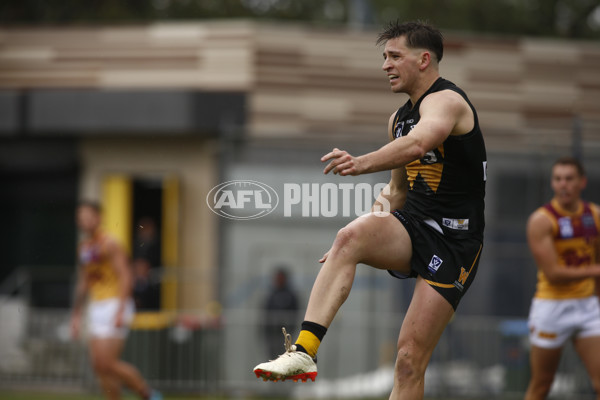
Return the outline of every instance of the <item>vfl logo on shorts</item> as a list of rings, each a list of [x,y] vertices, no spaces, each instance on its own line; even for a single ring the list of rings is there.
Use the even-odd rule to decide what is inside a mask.
[[[428,266],[428,270],[433,274],[435,274],[443,262],[443,260],[436,255],[433,255],[433,256]]]

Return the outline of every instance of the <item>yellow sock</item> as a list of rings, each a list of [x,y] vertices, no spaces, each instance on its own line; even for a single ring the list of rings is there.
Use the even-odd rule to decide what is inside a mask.
[[[295,343],[303,347],[309,355],[314,359],[316,355],[321,342],[316,335],[309,331],[305,330],[301,330],[301,331]]]

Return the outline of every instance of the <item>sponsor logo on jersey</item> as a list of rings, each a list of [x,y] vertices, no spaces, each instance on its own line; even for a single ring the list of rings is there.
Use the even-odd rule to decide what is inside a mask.
[[[396,125],[396,127],[394,133],[394,137],[397,138],[401,137],[402,136],[402,132],[404,127],[405,121],[399,121]]]
[[[583,227],[587,229],[591,228],[595,226],[595,223],[593,215],[592,215],[587,214],[582,216],[582,223]]]
[[[571,218],[569,217],[562,217],[558,219],[559,230],[561,238],[569,238],[573,237],[574,233],[573,224],[572,226]]]
[[[483,180],[484,182],[487,181],[487,161],[483,161]]]

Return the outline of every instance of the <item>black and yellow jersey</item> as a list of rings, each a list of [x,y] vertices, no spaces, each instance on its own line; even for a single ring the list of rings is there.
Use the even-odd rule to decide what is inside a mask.
[[[451,82],[439,77],[414,106],[409,99],[397,112],[394,119],[393,130],[394,138],[409,135],[411,131],[420,120],[419,108],[423,99],[429,94],[445,90],[451,90],[462,96],[472,109],[474,117],[474,127],[470,132],[463,135],[450,136],[438,147],[429,151],[425,156],[406,165],[409,186],[406,201],[402,209],[413,213],[423,219],[433,219],[442,229],[444,234],[456,237],[466,236],[483,238],[484,222],[484,200],[487,162],[485,146],[476,111],[464,91]]]

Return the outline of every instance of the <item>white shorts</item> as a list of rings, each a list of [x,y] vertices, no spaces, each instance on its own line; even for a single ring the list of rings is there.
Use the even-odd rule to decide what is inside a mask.
[[[88,333],[95,338],[112,338],[125,339],[128,333],[130,324],[133,320],[135,312],[135,308],[134,303],[131,299],[126,302],[123,314],[123,324],[120,328],[115,326],[115,319],[119,304],[119,299],[115,298],[111,298],[104,300],[90,302],[88,308]]]
[[[597,296],[587,297],[588,298],[556,300],[533,298],[528,320],[530,343],[535,346],[545,348],[558,348],[563,346],[569,338],[581,338],[595,336],[600,336],[600,302]]]

